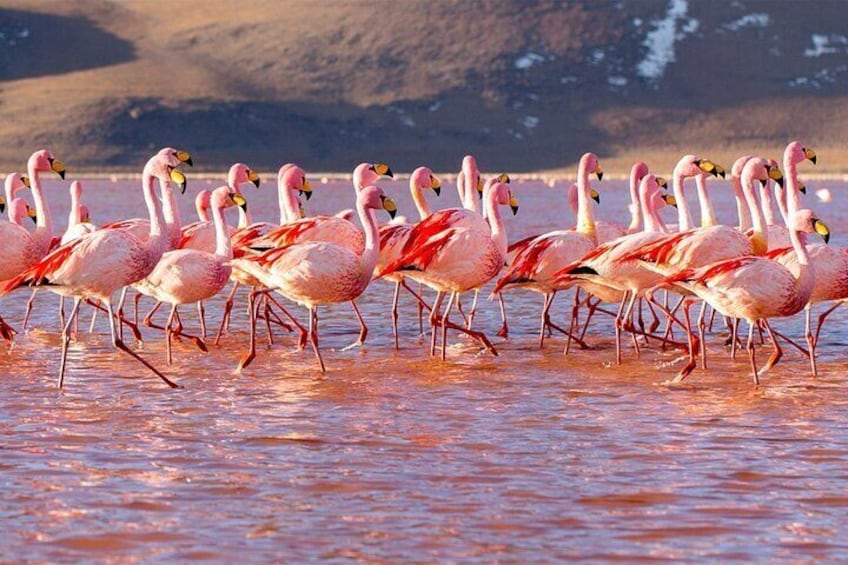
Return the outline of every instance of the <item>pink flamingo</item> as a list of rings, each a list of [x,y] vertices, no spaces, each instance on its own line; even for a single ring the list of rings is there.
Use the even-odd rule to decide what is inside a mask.
[[[399,258],[414,226],[409,223],[393,223],[380,226],[380,252],[374,278],[381,278],[387,267]],[[424,196],[423,190],[432,190],[439,196],[441,184],[428,167],[419,167],[411,174],[409,182],[411,194],[421,220],[425,220],[431,213],[431,209]],[[395,349],[399,349],[398,328],[398,302],[400,289],[402,284],[411,293],[415,294],[405,283],[403,273],[396,272],[384,277],[395,284],[391,314]]]
[[[577,209],[577,224],[574,230],[559,230],[538,236],[526,244],[514,257],[510,266],[494,287],[493,294],[497,294],[512,288],[524,288],[542,294],[544,299],[541,320],[539,347],[543,347],[546,328],[551,327],[569,336],[569,332],[552,323],[549,315],[549,311],[557,291],[563,289],[553,284],[553,276],[559,269],[580,259],[597,246],[598,238],[590,201],[589,174],[594,173],[600,178],[602,173],[597,156],[592,153],[585,153],[580,160],[578,170]]]
[[[798,257],[796,269],[790,269],[767,257],[749,256],[731,259],[704,266],[697,269],[686,269],[666,279],[666,283],[680,285],[710,304],[715,310],[728,317],[746,320],[749,324],[747,347],[754,383],[758,384],[760,375],[772,367],[782,357],[782,350],[767,321],[772,318],[792,316],[804,308],[812,294],[815,281],[814,269],[810,265],[806,244],[806,233],[820,233],[827,243],[830,230],[808,210],[800,210],[792,214],[791,235],[794,250]],[[758,371],[755,358],[753,335],[754,327],[760,322],[764,323],[775,349],[762,371]],[[688,373],[681,373],[671,383],[680,382]]]
[[[457,187],[461,202],[463,208],[477,213],[481,212],[475,193],[482,197],[484,187],[482,179],[475,157],[471,155],[466,155],[463,159],[460,171],[457,176]]]
[[[71,327],[78,313],[82,299],[95,298],[105,303],[109,317],[112,342],[116,348],[128,354],[143,364],[171,387],[178,386],[124,344],[117,332],[112,306],[112,298],[116,291],[135,283],[149,275],[168,246],[162,210],[154,193],[153,182],[156,177],[163,183],[173,179],[178,182],[184,182],[183,174],[173,168],[188,160],[177,157],[188,154],[168,149],[158,153],[146,163],[142,177],[142,188],[149,215],[150,230],[146,241],[141,241],[128,231],[119,229],[101,229],[60,247],[26,270],[0,287],[0,296],[22,286],[46,286],[53,292],[74,298],[74,306],[62,332],[62,346],[58,386],[63,386]],[[31,163],[33,186],[38,186],[38,170],[62,170],[47,152],[41,152]]]
[[[71,205],[68,222],[68,227],[59,242],[63,245],[77,238],[95,231],[96,227],[90,223],[90,219],[86,208],[81,203],[83,188],[80,181],[73,181],[70,187]]]
[[[328,242],[310,242],[298,243],[282,248],[272,249],[258,256],[247,256],[232,262],[252,274],[266,286],[265,294],[274,290],[309,309],[309,327],[308,334],[321,371],[327,371],[319,348],[317,307],[321,305],[352,301],[359,297],[371,281],[379,253],[379,234],[374,210],[383,209],[393,216],[397,206],[377,186],[368,186],[358,191],[356,205],[359,218],[365,230],[365,245],[362,255],[351,251],[348,247]],[[254,310],[251,302],[251,335],[255,334],[255,321]],[[242,360],[240,368],[246,367],[250,360]]]
[[[25,188],[30,188],[30,183],[29,178],[18,173],[9,173],[5,179],[5,199],[3,202],[8,208],[8,217],[10,222],[21,225],[21,221],[16,221],[15,211],[19,209],[15,205],[16,196],[19,191]],[[0,206],[0,215],[4,211],[2,206]]]
[[[149,275],[134,286],[141,292],[154,298],[158,301],[171,304],[171,311],[165,326],[167,359],[168,364],[172,364],[171,342],[178,306],[210,299],[222,290],[230,276],[231,268],[228,263],[233,256],[228,227],[222,211],[227,207],[237,205],[243,210],[247,208],[246,199],[227,186],[223,186],[214,190],[211,195],[211,208],[216,230],[216,248],[214,253],[195,249],[180,249],[166,252]]]
[[[498,354],[484,333],[464,328],[450,322],[449,318],[453,303],[460,293],[483,286],[500,272],[506,258],[507,238],[503,222],[498,209],[498,205],[509,205],[516,214],[519,205],[506,183],[497,182],[490,186],[484,194],[485,219],[475,212],[463,209],[448,209],[434,213],[414,227],[399,259],[385,269],[384,276],[401,270],[406,276],[423,283],[437,291],[437,297],[431,309],[430,322],[432,329],[430,353],[435,356],[437,326],[442,328],[442,358],[445,358],[447,328],[452,328],[478,339],[493,355]],[[440,316],[441,303],[448,292],[450,296],[444,316]]]

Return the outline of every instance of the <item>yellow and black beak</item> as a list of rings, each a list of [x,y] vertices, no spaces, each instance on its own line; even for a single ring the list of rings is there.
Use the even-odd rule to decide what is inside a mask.
[[[809,160],[815,165],[817,162],[817,158],[816,154],[813,150],[808,148],[804,148],[803,150],[805,157]]]
[[[193,162],[191,157],[189,153],[184,151],[176,151],[175,155],[181,163],[185,163],[190,166],[193,166]]]
[[[604,174],[600,164],[597,164],[596,168],[594,172],[596,174],[598,181],[602,180]]]
[[[777,167],[773,167],[766,165],[765,167],[769,178],[775,181],[780,187],[784,187],[784,179],[782,171]]]
[[[185,193],[187,186],[187,180],[185,176],[182,172],[177,169],[169,167],[170,169],[169,174],[170,180],[176,184],[180,190],[181,194]]]
[[[392,219],[394,219],[397,211],[397,207],[395,203],[391,198],[381,195],[381,199],[383,207],[383,209],[387,211]]]
[[[37,224],[38,219],[36,209],[32,207],[30,207],[27,203],[26,208],[26,212],[28,217],[32,220],[34,224]]]
[[[64,165],[60,161],[50,157],[48,160],[50,164],[52,170],[58,174],[60,178],[64,179],[66,170]]]
[[[311,198],[312,194],[312,188],[305,176],[302,180],[302,187],[299,191],[300,195],[304,196],[307,201]]]
[[[805,194],[806,194],[807,190],[806,191],[806,186],[804,183],[800,182],[799,181],[798,189],[800,193]]]
[[[476,184],[476,188],[478,193],[479,198],[481,199],[483,198],[484,186],[481,176],[478,175]]]
[[[6,206],[6,202],[5,198],[1,195],[0,196],[0,214],[4,213],[5,211]]]
[[[230,199],[235,205],[239,206],[242,210],[247,211],[247,202],[245,198],[240,194],[234,192],[230,192],[229,195]]]
[[[430,174],[430,187],[435,193],[439,197],[441,189],[441,184],[438,178]]]
[[[260,179],[259,175],[255,171],[249,170],[248,173],[248,180],[252,183],[253,183],[256,188],[259,188],[261,180]]]
[[[699,168],[702,171],[706,173],[711,174],[717,178],[719,174],[716,164],[709,160],[705,159],[699,159],[694,162]]]
[[[677,203],[676,199],[673,194],[662,194],[661,196],[662,200],[666,203],[667,206],[671,206],[675,208],[677,208]]]
[[[501,173],[497,178],[498,182],[510,184],[510,178],[507,173]]]
[[[21,175],[21,179],[23,183],[26,188],[31,188],[31,182],[28,176],[24,175]]]
[[[830,236],[830,231],[826,224],[817,218],[813,218],[813,225],[815,232],[821,236],[826,244],[829,242]]]
[[[382,163],[378,163],[373,165],[372,164],[372,169],[378,174],[382,176],[388,176],[389,178],[393,178],[393,174],[388,164]]]
[[[590,197],[598,204],[600,204],[600,198],[599,194],[594,188],[590,188]]]
[[[517,215],[519,208],[519,202],[517,198],[510,193],[509,201],[509,205],[513,213],[513,215]]]
[[[656,182],[658,186],[666,190],[668,189],[668,185],[667,180],[663,177],[655,177]]]
[[[726,172],[724,168],[717,164],[715,164],[716,172],[717,176],[719,176],[723,179],[727,178],[726,177]]]

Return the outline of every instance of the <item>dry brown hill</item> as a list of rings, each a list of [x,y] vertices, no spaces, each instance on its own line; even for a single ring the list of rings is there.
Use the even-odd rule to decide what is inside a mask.
[[[557,168],[574,162],[581,152],[592,149],[622,168],[636,155],[646,155],[663,167],[682,151],[707,153],[719,160],[752,149],[773,152],[791,138],[800,137],[823,153],[823,170],[843,169],[843,140],[848,118],[848,27],[843,2],[634,0],[567,2],[469,1],[271,1],[185,0],[181,2],[84,0],[73,1],[7,1],[0,14],[0,166],[19,168],[31,149],[46,145],[76,169],[135,168],[153,148],[166,144],[186,147],[210,170],[239,159],[269,170],[290,159],[314,170],[347,170],[362,159],[387,160],[400,170],[425,162],[440,170],[455,170],[463,153],[474,152],[484,167],[520,171]]]

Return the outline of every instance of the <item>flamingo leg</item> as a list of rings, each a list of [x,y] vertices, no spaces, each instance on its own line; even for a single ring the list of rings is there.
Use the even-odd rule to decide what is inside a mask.
[[[543,294],[543,306],[540,318],[539,348],[542,349],[544,345],[544,341],[547,327],[546,324],[546,320],[549,308],[552,301],[552,294]]]
[[[731,343],[731,359],[735,360],[736,356],[736,352],[738,340],[738,328],[740,320],[739,318],[733,318],[732,322]]]
[[[361,315],[355,300],[351,300],[350,303],[358,320],[360,324],[360,332],[358,340],[352,346],[360,346],[364,345],[368,332],[368,328],[365,323]],[[315,315],[317,320],[317,311]],[[321,363],[323,367],[323,360]]]
[[[442,333],[441,356],[443,362],[446,358],[446,349],[447,331],[450,313],[452,309],[454,301],[457,295],[457,292],[452,292],[447,303],[444,315],[441,320]]]
[[[620,365],[622,363],[621,342],[622,316],[630,291],[625,291],[622,298],[615,321],[615,332],[616,354],[616,364]]]
[[[249,349],[248,353],[241,359],[237,367],[237,372],[240,372],[250,364],[256,356],[256,345],[255,341],[256,327],[256,314],[254,305],[258,294],[265,292],[270,292],[270,290],[252,290],[248,296],[249,318],[249,328],[250,332]]]
[[[746,347],[748,354],[754,382],[755,385],[759,385],[759,378],[756,365],[754,342],[754,328],[757,324],[754,322],[749,322],[749,332]]]
[[[59,389],[63,388],[67,359],[68,350],[70,342],[70,331],[74,320],[79,310],[81,302],[81,298],[75,297],[70,316],[67,320],[63,327],[61,336],[62,342],[59,375],[57,386]]]
[[[419,282],[418,289],[418,293],[415,298],[418,298],[418,309],[419,331],[419,336],[424,334],[423,318],[423,314],[424,308],[429,306],[421,299],[421,295],[423,291],[423,284]],[[403,279],[401,279],[405,287],[411,292],[413,291],[408,287]]]
[[[398,321],[398,304],[402,278],[396,282],[393,298],[391,312],[393,334],[395,350],[399,350]]]
[[[0,317],[0,337],[6,341],[11,343],[15,334],[15,330],[10,326]]]
[[[119,328],[119,338],[123,341],[123,322],[124,318],[123,313],[123,308],[126,297],[129,287],[124,287],[121,292],[118,304],[117,311],[118,318],[120,322]],[[137,324],[137,318],[136,321]]]
[[[673,331],[672,328],[672,319],[682,304],[685,299],[685,296],[681,296],[674,308],[669,311],[667,305],[662,309],[668,316],[670,312],[670,314],[663,337],[664,340],[672,339],[671,335]],[[666,301],[667,303],[668,294],[666,294]],[[654,303],[655,305],[659,306],[655,301]]]
[[[93,309],[88,333],[91,334],[95,331],[94,330],[97,318],[98,311],[97,309]],[[64,310],[64,306],[63,302],[64,301],[60,302],[60,307]]]
[[[543,329],[555,330],[575,341],[581,349],[586,349],[589,347],[581,339],[571,333],[571,330],[566,330],[553,322],[550,317],[549,311],[555,299],[556,291],[552,292],[549,299],[547,305],[543,312]]]
[[[465,313],[460,300],[461,296],[457,298],[456,304],[458,312],[462,315],[464,323],[467,325],[469,320]]]
[[[60,299],[59,319],[60,323],[60,327],[64,328],[65,322],[64,300],[64,296],[61,296]]]
[[[120,320],[122,326],[125,325],[130,328],[134,335],[135,339],[139,342],[143,342],[143,337],[137,325],[125,318]],[[89,299],[85,300],[89,305],[95,309],[100,311],[107,312],[107,310],[100,301]]]
[[[269,347],[273,346],[274,343],[272,330],[271,325],[271,305],[267,299],[268,295],[267,294],[262,297],[263,310],[266,327],[268,343]]]
[[[640,357],[640,348],[639,346],[635,327],[632,320],[633,312],[636,301],[638,297],[636,292],[632,292],[631,296],[624,319],[625,328],[631,333],[633,344],[636,351],[637,358]]]
[[[705,317],[707,306],[707,302],[703,300],[697,321],[700,342],[702,361],[702,368],[706,370],[707,366],[706,335],[706,328]]]
[[[816,348],[817,340],[811,331],[811,305],[809,302],[805,309],[805,335],[808,346],[811,370],[813,378],[817,378]],[[818,329],[822,326],[820,322]],[[768,332],[771,332],[770,327]],[[816,336],[818,333],[817,329]]]
[[[572,312],[566,344],[566,345],[563,351],[563,355],[568,355],[569,353],[573,334],[579,326],[579,319],[580,293],[580,287],[576,287],[574,296],[574,300],[572,308]],[[580,337],[582,338],[585,333],[585,327]],[[587,298],[587,303],[590,301],[590,294]]]
[[[142,322],[146,327],[162,330],[166,330],[166,326],[160,326],[153,323],[152,318],[162,305],[163,304],[161,301],[157,301],[153,308],[149,312],[145,317]]]
[[[502,293],[498,293],[498,298],[502,321],[502,327],[497,331],[496,335],[505,339],[508,338],[509,328],[508,329],[507,317],[504,299]]]
[[[844,303],[840,301],[841,302],[836,302],[833,306],[818,316],[818,320],[817,327],[814,336],[814,342],[817,346],[819,339],[821,329],[827,317],[837,309]]]
[[[138,324],[139,308],[140,301],[142,297],[141,293],[136,292],[133,298],[134,322],[136,325]]]
[[[234,296],[239,286],[238,281],[234,282],[231,290],[224,304],[224,311],[215,339],[215,345],[218,345],[222,334],[225,328],[229,329],[229,321],[234,302]]]
[[[177,304],[173,304],[165,326],[166,348],[166,361],[168,365],[172,365],[172,344],[173,324],[176,316],[177,308]]]
[[[207,333],[205,319],[205,311],[203,301],[198,301],[197,306],[201,332],[201,338],[205,340],[207,336]]]
[[[762,375],[772,368],[781,359],[783,352],[767,320],[763,320],[762,322],[766,329],[773,344],[774,350],[764,367],[760,370],[759,375]]]
[[[293,327],[285,323],[280,320],[280,323],[285,330],[285,331],[290,332],[294,331],[296,327],[300,333],[299,344],[298,348],[301,349],[305,348],[307,341],[308,332],[286,308],[275,299],[272,292],[268,292],[265,296],[267,301],[269,301],[285,315],[292,323],[295,327]]]
[[[436,344],[436,334],[438,325],[440,320],[439,317],[441,306],[445,293],[442,291],[438,291],[436,298],[430,312],[431,339],[430,348],[430,353],[431,357],[435,356]]]
[[[309,332],[313,349],[319,364],[322,373],[326,373],[325,365],[319,349],[318,326],[317,306],[312,306],[310,309]]]
[[[711,312],[710,319],[708,329],[711,333],[713,329],[713,325],[716,314],[716,310],[712,307]]]
[[[120,338],[116,329],[115,320],[116,317],[112,308],[111,300],[108,298],[105,300],[110,322],[110,329],[113,345],[118,349],[129,355],[138,361],[150,370],[171,388],[183,388],[169,379],[138,354],[131,350]]]
[[[472,302],[472,306],[470,312],[469,312],[467,321],[466,328],[470,330],[473,323],[473,320],[476,314],[477,309],[478,305],[478,301],[480,290],[475,288],[474,293],[474,297]]]
[[[27,302],[26,307],[24,318],[22,324],[22,330],[26,331],[33,306],[36,294],[38,293],[39,288],[33,288],[31,295]]]

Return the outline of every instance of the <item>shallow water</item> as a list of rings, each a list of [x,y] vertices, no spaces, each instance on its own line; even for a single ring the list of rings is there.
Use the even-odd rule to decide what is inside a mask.
[[[447,362],[430,361],[418,335],[413,303],[402,296],[402,349],[393,351],[387,315],[392,287],[376,282],[360,303],[371,330],[365,349],[341,350],[356,338],[357,327],[346,304],[322,312],[323,347],[330,372],[320,378],[310,351],[294,351],[292,337],[280,335],[241,376],[232,372],[247,343],[243,307],[235,313],[232,333],[206,356],[186,341],[175,345],[176,364],[166,372],[186,388],[172,392],[132,361],[112,351],[102,317],[93,336],[85,333],[90,313],[85,311],[79,340],[72,344],[65,390],[55,390],[59,346],[54,295],[37,297],[33,329],[1,356],[0,413],[2,488],[2,561],[62,562],[94,559],[119,562],[232,561],[500,562],[555,561],[834,561],[847,559],[848,385],[843,377],[846,316],[839,310],[828,323],[821,348],[821,377],[810,379],[805,361],[793,351],[754,389],[744,355],[730,362],[718,331],[710,340],[710,370],[697,370],[681,389],[658,386],[680,368],[679,354],[646,347],[638,360],[628,343],[623,366],[614,366],[610,319],[601,315],[588,335],[594,349],[562,356],[563,339],[555,336],[543,352],[535,347],[539,296],[517,292],[507,296],[512,335],[508,341],[494,338],[501,355],[494,358],[464,339],[451,338]],[[552,190],[535,183],[516,183],[522,212],[507,221],[511,238],[570,224],[562,183]],[[84,194],[95,223],[143,213],[135,183],[91,181]],[[350,205],[350,187],[317,184],[309,212],[330,212]],[[623,182],[595,183],[602,196],[599,216],[624,222]],[[836,244],[845,244],[848,207],[839,202],[814,206],[833,229]],[[246,193],[259,218],[272,220],[275,199],[271,185]],[[19,328],[26,291],[1,299],[3,317]],[[160,335],[147,329],[142,354],[164,368],[164,348]],[[500,323],[496,303],[484,301],[476,326],[493,333]],[[402,183],[384,183],[408,216],[414,216]],[[729,190],[716,185],[719,215],[731,220]],[[54,214],[65,215],[66,196],[51,182]],[[434,207],[456,205],[456,196],[447,185]],[[221,300],[206,305],[210,327],[217,323]],[[779,326],[798,338],[800,319]],[[557,302],[556,318],[565,319],[567,297]],[[183,217],[190,218],[191,197],[181,198]],[[192,308],[183,317],[190,328],[197,327]],[[845,188],[822,180],[808,185]],[[207,183],[192,182],[189,195]]]

